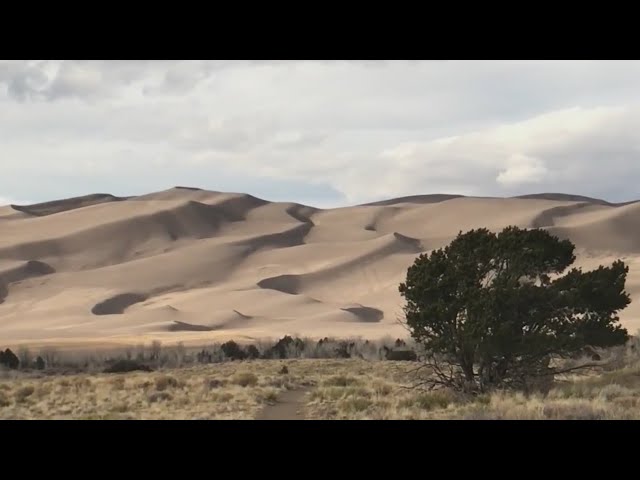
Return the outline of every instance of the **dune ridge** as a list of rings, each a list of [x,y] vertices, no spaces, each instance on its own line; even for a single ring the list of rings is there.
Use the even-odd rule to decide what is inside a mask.
[[[634,333],[640,326],[640,202],[614,203],[577,195],[546,193],[509,198],[469,197],[443,194],[411,196],[334,209],[322,209],[290,202],[270,202],[247,194],[218,192],[189,187],[175,187],[164,191],[129,197],[97,194],[30,205],[0,207],[0,335],[6,344],[97,344],[138,343],[156,339],[166,342],[203,343],[228,339],[275,337],[286,334],[377,338],[385,335],[402,336],[407,334],[396,321],[402,312],[402,300],[396,288],[416,256],[447,244],[460,231],[481,227],[497,230],[513,224],[529,228],[542,228],[576,243],[577,267],[594,268],[622,257],[630,267],[627,288],[633,304],[621,314],[622,323]]]
[[[11,209],[33,216],[44,216],[53,215],[67,211],[103,203],[121,201],[131,197],[118,197],[108,194],[92,194],[84,196],[29,205],[10,205]]]

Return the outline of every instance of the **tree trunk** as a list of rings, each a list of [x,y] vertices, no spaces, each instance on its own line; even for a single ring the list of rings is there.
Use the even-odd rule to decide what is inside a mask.
[[[475,376],[473,369],[473,363],[468,361],[467,359],[462,359],[461,363],[461,367],[465,378],[465,381],[470,382],[474,382]]]

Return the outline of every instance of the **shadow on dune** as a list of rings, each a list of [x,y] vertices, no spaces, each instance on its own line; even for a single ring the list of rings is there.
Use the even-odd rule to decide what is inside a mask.
[[[18,267],[2,272],[0,272],[0,281],[3,281],[8,284],[24,280],[29,278],[52,274],[56,272],[56,270],[48,264],[40,261],[31,260]]]
[[[285,209],[285,211],[289,216],[302,223],[308,223],[314,226],[314,223],[311,218],[312,215],[319,212],[320,210],[316,208],[303,205],[299,204],[294,204]]]
[[[351,307],[341,308],[341,310],[354,314],[358,319],[359,321],[369,323],[376,323],[381,321],[384,316],[384,312],[378,309],[372,307],[360,306],[355,307]]]
[[[532,194],[517,196],[511,198],[526,199],[534,199],[558,201],[584,202],[591,204],[606,206],[623,206],[639,202],[637,200],[620,203],[614,203],[599,199],[580,195],[556,193],[542,193],[538,194]]]
[[[117,295],[95,305],[91,311],[94,315],[106,315],[123,314],[126,309],[134,304],[142,302],[148,299],[148,295],[136,293],[126,293]]]
[[[313,227],[313,223],[302,223],[284,231],[271,234],[259,235],[235,242],[236,245],[243,246],[248,248],[246,255],[249,255],[263,249],[273,249],[293,247],[301,245],[305,243],[305,238],[309,233]]]
[[[555,226],[555,220],[558,218],[569,216],[579,212],[579,211],[594,205],[604,205],[599,203],[591,203],[585,202],[583,203],[579,203],[572,205],[554,207],[543,211],[534,218],[531,223],[531,228],[541,228]]]
[[[279,275],[281,276],[271,277],[260,281],[256,284],[261,288],[274,290],[293,295],[298,294],[300,285],[299,276],[297,275]]]
[[[453,194],[431,194],[429,195],[418,195],[402,197],[386,200],[363,204],[358,206],[388,206],[402,203],[423,204],[429,204],[440,203],[445,201],[464,197],[463,195]]]
[[[235,309],[231,311],[231,315],[221,322],[215,325],[207,325],[195,324],[179,321],[174,321],[167,329],[172,332],[197,331],[216,331],[234,328],[240,328],[255,317],[243,314]]]
[[[174,321],[174,323],[169,326],[168,330],[172,332],[197,331],[212,331],[216,329],[203,325],[194,324],[190,324],[185,322],[178,321]]]
[[[7,298],[9,293],[8,286],[9,284],[18,282],[32,278],[38,277],[55,273],[55,269],[46,263],[32,260],[18,267],[7,270],[0,273],[0,304],[4,302]]]
[[[330,282],[344,273],[381,260],[396,254],[420,254],[424,249],[420,240],[394,232],[370,241],[372,246],[369,250],[347,259],[333,265],[327,266],[315,271],[299,274],[285,274],[263,279],[257,282],[257,286],[264,289],[269,289],[292,295],[300,295],[303,282],[311,281]]]
[[[131,197],[118,197],[108,194],[93,194],[89,195],[54,201],[22,206],[20,205],[10,205],[14,210],[34,216],[45,216],[52,215],[76,209],[104,203],[128,200]]]

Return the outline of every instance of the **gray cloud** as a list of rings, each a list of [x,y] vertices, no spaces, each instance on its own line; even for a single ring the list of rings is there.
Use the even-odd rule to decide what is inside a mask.
[[[402,195],[437,192],[488,195],[508,195],[550,190],[601,196],[617,201],[635,197],[640,173],[640,144],[636,133],[640,125],[640,62],[475,62],[435,62],[257,61],[2,61],[0,69],[0,196],[44,200],[42,196],[86,193],[126,183],[131,193],[203,180],[200,186],[249,191],[279,192],[297,201],[352,203]],[[47,178],[55,178],[65,189],[43,188]],[[27,180],[15,183],[15,175]]]

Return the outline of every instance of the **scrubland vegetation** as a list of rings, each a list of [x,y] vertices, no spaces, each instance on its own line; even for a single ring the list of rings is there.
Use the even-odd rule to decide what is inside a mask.
[[[601,350],[601,366],[557,376],[548,394],[496,390],[486,394],[472,395],[448,389],[429,391],[414,387],[425,373],[416,376],[417,362],[354,358],[305,358],[224,360],[216,363],[191,362],[201,351],[185,352],[182,365],[175,364],[175,348],[154,346],[153,350],[158,354],[158,366],[149,367],[152,371],[132,371],[121,373],[105,373],[95,364],[80,368],[82,356],[75,353],[76,367],[59,352],[60,365],[43,369],[3,369],[0,373],[0,419],[251,419],[276,402],[281,394],[288,390],[299,390],[306,419],[640,419],[640,341],[634,336],[626,346]],[[364,342],[354,342],[353,350],[366,349]],[[207,351],[218,352],[213,346]]]

